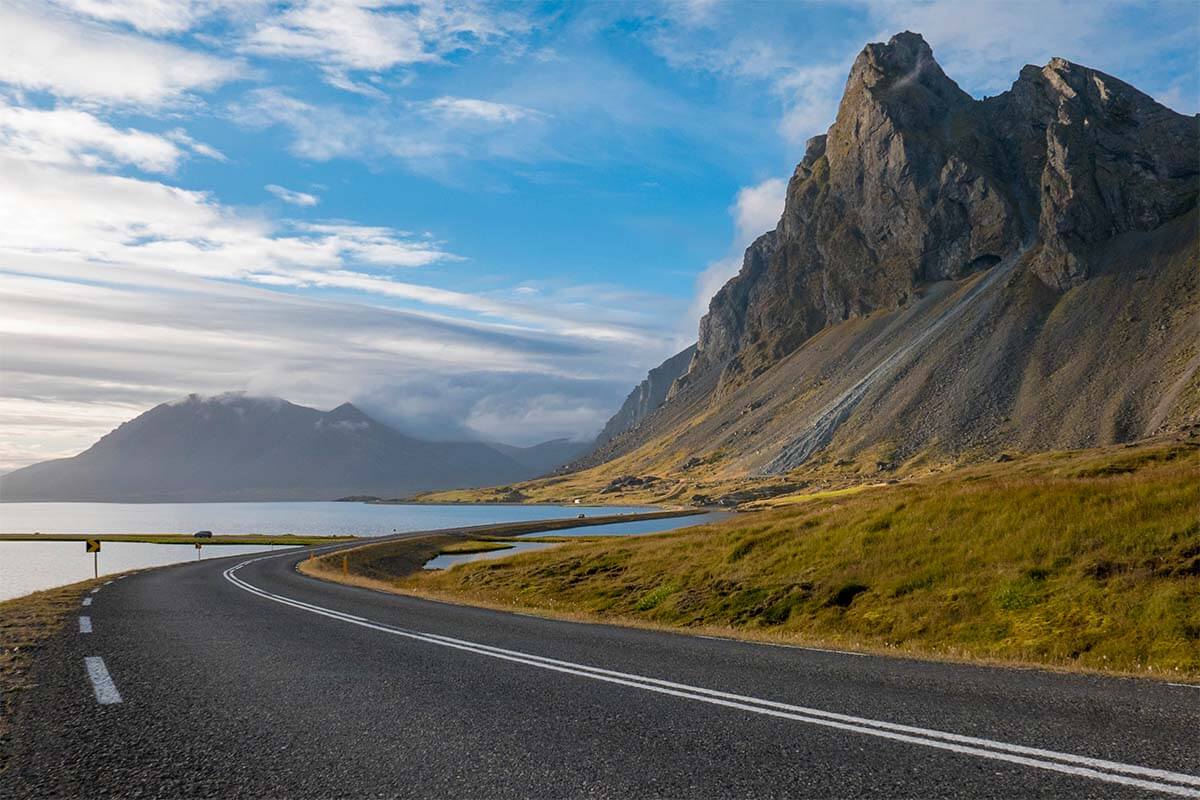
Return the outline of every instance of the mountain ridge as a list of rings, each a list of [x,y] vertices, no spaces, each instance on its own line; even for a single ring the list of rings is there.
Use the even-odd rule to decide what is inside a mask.
[[[122,424],[74,457],[42,462],[0,476],[0,501],[102,501],[329,500],[348,495],[407,496],[430,490],[525,480],[549,471],[543,464],[560,454],[554,442],[528,448],[502,446],[507,452],[481,442],[432,442],[411,437],[379,422],[348,401],[326,412],[274,398],[228,393],[207,398],[195,394],[159,405]]]

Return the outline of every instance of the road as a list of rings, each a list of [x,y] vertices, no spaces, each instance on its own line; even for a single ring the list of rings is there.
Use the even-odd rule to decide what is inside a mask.
[[[1157,682],[924,662],[557,621],[426,601],[322,582],[295,572],[297,550],[256,558],[213,559],[140,573],[102,586],[72,625],[39,656],[39,682],[15,721],[20,730],[11,767],[0,779],[4,798],[81,796],[408,797],[1136,797],[1200,795],[1200,689]]]

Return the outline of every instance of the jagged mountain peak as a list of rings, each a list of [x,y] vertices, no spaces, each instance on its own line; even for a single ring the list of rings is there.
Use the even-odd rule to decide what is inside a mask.
[[[1200,184],[1200,126],[1114,76],[1062,59],[1024,68],[1006,93],[976,101],[943,72],[923,37],[906,31],[862,50],[850,72],[835,120],[826,134],[812,138],[789,183],[779,223],[748,246],[740,272],[716,293],[700,323],[696,355],[662,406],[597,453],[606,458],[631,454],[648,441],[669,442],[672,460],[721,453],[729,471],[788,471],[829,447],[842,453],[990,450],[1013,444],[1028,448],[1092,446],[1185,426],[1200,413],[1200,359],[1193,350],[1200,333],[1196,210]],[[649,461],[642,468],[657,471],[671,466]]]
[[[872,43],[865,46],[854,62],[847,81],[847,95],[853,96],[853,86],[860,84],[881,94],[886,90],[894,92],[907,89],[922,90],[953,100],[971,99],[943,71],[934,57],[932,49],[920,34],[905,31],[894,36],[886,43]]]

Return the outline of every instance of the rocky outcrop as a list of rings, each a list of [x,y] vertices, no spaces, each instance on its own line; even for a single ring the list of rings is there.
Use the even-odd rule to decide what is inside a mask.
[[[1043,68],[1026,67],[1008,93],[976,102],[944,74],[920,35],[902,32],[885,44],[869,44],[854,62],[834,124],[826,135],[812,139],[790,182],[780,223],[747,249],[741,272],[716,294],[701,325],[694,370],[724,369],[727,383],[760,371],[830,324],[907,304],[922,283],[961,277],[994,266],[1029,243],[1037,242],[1033,269],[1048,287],[1061,291],[1088,277],[1079,255],[1093,245],[1127,230],[1152,230],[1196,204],[1197,120],[1179,115],[1115,78],[1056,58]]]
[[[619,410],[608,422],[597,437],[595,443],[597,447],[604,445],[619,435],[633,428],[661,405],[666,399],[674,381],[687,372],[697,346],[693,345],[667,359],[659,366],[650,370],[646,378],[629,394]]]
[[[620,457],[622,470],[713,477],[790,473],[842,462],[878,471],[916,457],[994,457],[1004,452],[1090,447],[1164,433],[1200,431],[1200,253],[1197,196],[1200,191],[1200,118],[1180,115],[1112,76],[1056,58],[1044,67],[1025,67],[1007,93],[975,101],[945,75],[921,36],[903,32],[884,44],[868,44],[853,64],[835,122],[825,135],[813,138],[790,181],[780,222],[748,247],[741,271],[712,298],[689,371],[674,382],[666,403],[625,433],[590,454],[585,466]]]
[[[1196,119],[1177,114],[1126,83],[1098,71],[1056,58],[1042,68],[1026,66],[1009,92],[980,104],[991,129],[1010,157],[1019,157],[1024,168],[1017,176],[1027,204],[1037,212],[1037,238],[1042,246],[1033,268],[1048,286],[1063,290],[1089,277],[1082,258],[1090,247],[1125,231],[1151,231],[1195,206],[1200,169]]]

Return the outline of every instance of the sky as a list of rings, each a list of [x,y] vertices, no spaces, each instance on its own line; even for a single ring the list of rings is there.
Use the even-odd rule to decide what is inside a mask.
[[[779,219],[785,185],[809,138],[831,124],[851,61],[864,44],[909,28],[925,35],[946,72],[977,98],[1006,90],[1022,66],[1059,56],[1115,74],[1184,114],[1200,111],[1200,4],[1103,2],[749,2],[529,3],[205,0],[0,0],[0,437],[0,471],[79,452],[113,427],[154,405],[186,395],[242,391],[329,409],[347,400],[410,433],[520,443],[593,436],[647,369],[691,343],[710,296],[737,270],[742,249]]]

